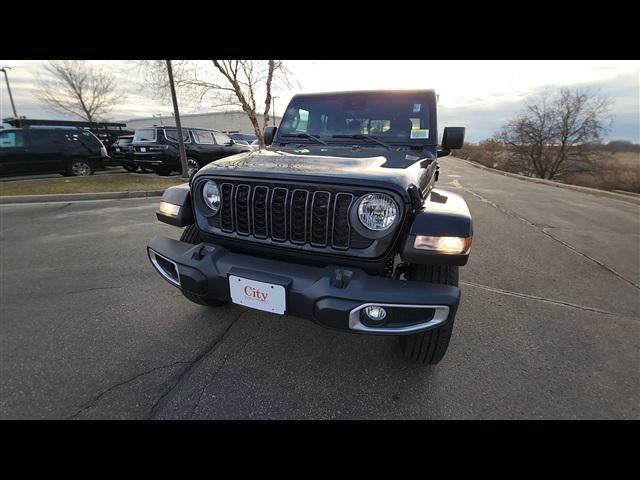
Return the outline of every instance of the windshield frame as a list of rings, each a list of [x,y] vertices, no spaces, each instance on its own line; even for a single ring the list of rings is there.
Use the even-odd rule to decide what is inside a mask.
[[[290,102],[281,121],[273,143],[318,143],[311,139],[289,137],[292,132],[282,130],[282,126],[291,108],[310,100],[319,101],[326,99],[327,101],[342,100],[367,100],[378,96],[387,98],[394,97],[401,99],[405,98],[411,102],[420,102],[428,112],[427,120],[429,132],[428,137],[423,139],[415,139],[396,137],[389,137],[382,135],[369,135],[369,137],[378,139],[392,146],[438,146],[437,125],[437,110],[435,92],[431,90],[407,90],[405,91],[363,91],[316,94],[303,94],[294,96]],[[377,145],[366,138],[336,138],[331,135],[319,135],[316,137],[330,145],[352,145],[356,144],[376,148],[385,148],[381,145]]]

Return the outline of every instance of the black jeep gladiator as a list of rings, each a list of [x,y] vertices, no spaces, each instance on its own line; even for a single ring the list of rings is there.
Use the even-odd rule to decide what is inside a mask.
[[[433,90],[371,91],[295,95],[290,102],[279,127],[267,127],[264,132],[266,149],[234,155],[202,167],[186,184],[170,188],[163,194],[156,217],[161,221],[184,229],[180,240],[156,236],[148,245],[148,257],[161,276],[195,303],[216,307],[230,302],[277,314],[307,318],[327,327],[348,332],[398,336],[405,358],[425,364],[438,364],[447,350],[459,301],[458,268],[468,262],[473,230],[469,209],[461,196],[435,187],[439,173],[438,158],[463,145],[464,127],[445,127],[440,149],[437,142],[436,97]]]

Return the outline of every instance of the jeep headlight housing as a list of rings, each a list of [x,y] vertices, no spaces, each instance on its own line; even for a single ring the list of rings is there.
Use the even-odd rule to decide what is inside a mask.
[[[358,218],[362,225],[368,229],[374,231],[383,231],[388,229],[393,226],[398,215],[398,207],[395,201],[388,195],[381,193],[372,193],[364,196],[359,202],[357,209]]]
[[[221,197],[219,188],[216,183],[208,179],[204,184],[202,190],[202,197],[205,204],[211,211],[212,209],[214,216],[220,209],[221,201]]]

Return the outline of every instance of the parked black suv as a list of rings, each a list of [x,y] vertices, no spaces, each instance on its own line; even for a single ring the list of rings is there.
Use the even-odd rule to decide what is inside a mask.
[[[265,129],[267,149],[224,159],[201,169],[185,184],[168,189],[161,198],[157,219],[185,229],[180,240],[159,236],[150,241],[147,251],[152,264],[164,279],[181,290],[186,298],[201,305],[218,306],[231,302],[260,310],[310,319],[324,326],[348,332],[398,336],[406,359],[423,363],[437,364],[447,350],[460,297],[458,269],[467,263],[473,234],[472,218],[462,196],[435,187],[440,172],[438,159],[463,145],[464,128],[445,128],[440,149],[436,127],[436,96],[433,90],[351,92],[294,96],[279,126]]]
[[[181,167],[177,131],[175,127],[155,127],[136,128],[132,144],[133,152],[133,159],[138,165],[152,168],[160,175],[168,175],[173,171],[182,172]],[[235,154],[253,150],[247,145],[238,144],[228,136],[218,131],[206,129],[183,127],[188,169],[190,174],[213,161]]]
[[[119,136],[116,141],[110,146],[110,154],[113,164],[121,166],[128,171],[133,172],[137,170],[138,166],[133,159],[132,150],[133,135]]]
[[[85,176],[93,174],[94,169],[104,167],[104,162],[110,159],[102,142],[91,132],[82,128],[56,127],[38,127],[34,126],[20,129],[14,128],[0,130],[0,176],[21,175],[48,173],[61,173],[65,175]]]

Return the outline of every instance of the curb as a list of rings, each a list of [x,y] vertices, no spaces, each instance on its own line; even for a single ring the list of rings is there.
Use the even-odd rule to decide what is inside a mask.
[[[610,191],[562,183],[544,179],[534,178],[490,168],[475,162],[457,157],[454,157],[474,167],[492,172],[501,175],[517,179],[546,185],[580,192],[613,199],[636,205],[640,205],[640,196],[638,197],[632,194],[615,193]]]
[[[86,193],[64,194],[23,195],[9,196],[4,196],[0,197],[0,204],[40,203],[65,201],[69,202],[110,199],[137,198],[148,198],[161,196],[165,190],[154,190],[152,191],[107,192]]]

